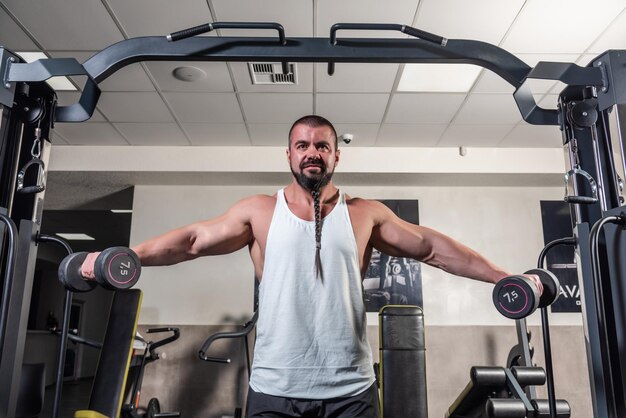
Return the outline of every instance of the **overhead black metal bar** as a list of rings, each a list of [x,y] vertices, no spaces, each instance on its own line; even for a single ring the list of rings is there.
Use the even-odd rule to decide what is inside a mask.
[[[448,40],[429,33],[427,39],[334,38],[291,38],[279,39],[268,37],[193,37],[170,43],[165,36],[132,38],[115,44],[94,55],[82,65],[88,77],[88,83],[78,104],[72,108],[58,107],[55,120],[66,122],[84,121],[91,115],[99,97],[99,90],[89,82],[100,83],[116,71],[130,64],[145,61],[224,61],[245,62],[250,61],[287,62],[368,63],[463,63],[477,65],[492,71],[517,89],[514,97],[524,119],[532,124],[553,125],[558,124],[557,110],[541,109],[523,83],[529,78],[552,79],[578,85],[604,87],[603,70],[593,67],[580,67],[574,64],[562,63],[543,63],[534,69],[504,49],[484,42],[469,40]],[[33,70],[25,70],[30,64],[23,64],[10,71],[10,81],[33,81]],[[56,66],[49,64],[45,67],[52,75],[62,75]],[[407,34],[417,36],[426,32],[411,27]],[[346,28],[361,25],[351,24],[339,24]],[[38,72],[37,80],[42,79]],[[213,26],[221,24],[217,21]]]

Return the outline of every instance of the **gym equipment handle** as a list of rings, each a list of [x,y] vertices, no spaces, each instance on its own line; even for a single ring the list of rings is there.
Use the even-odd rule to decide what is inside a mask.
[[[256,324],[258,317],[258,311],[256,311],[251,319],[246,323],[241,331],[229,332],[219,332],[209,337],[204,343],[199,352],[199,358],[204,361],[224,363],[230,363],[232,359],[226,358],[208,357],[206,353],[213,342],[219,339],[228,338],[235,338],[244,337],[248,335],[252,330]]]
[[[604,302],[606,299],[604,292],[601,274],[600,247],[599,239],[601,231],[607,223],[619,224],[622,228],[626,228],[626,214],[622,213],[618,216],[606,216],[597,221],[591,229],[589,236],[589,244],[591,259],[591,264],[593,291],[595,297],[597,321],[599,325],[600,342],[604,347],[600,350],[601,358],[601,364],[611,381],[614,381],[612,368],[609,355],[607,351],[610,346],[608,333],[605,325],[607,320],[607,315]]]
[[[278,31],[279,39],[281,45],[286,45],[286,40],[283,26],[281,24],[274,22],[213,22],[178,31],[167,35],[167,40],[173,42],[191,37],[218,29],[274,29]]]
[[[598,202],[598,189],[597,184],[591,175],[585,171],[579,168],[574,168],[567,172],[564,177],[565,185],[565,195],[564,200],[566,203],[579,204],[593,204]],[[573,179],[575,175],[579,175],[586,179],[591,189],[591,196],[586,196],[568,195],[568,187],[570,178]]]
[[[60,336],[60,343],[57,360],[56,377],[55,392],[53,400],[52,414],[52,418],[58,418],[60,413],[60,409],[62,394],[62,379],[63,379],[67,340],[69,336],[69,325],[73,295],[71,291],[66,288],[64,298],[62,326]],[[53,243],[58,245],[65,249],[69,258],[73,253],[71,246],[64,240],[58,237],[46,235],[40,235],[37,239],[37,243]]]
[[[337,37],[336,32],[339,30],[386,30],[399,31],[408,35],[434,43],[441,46],[446,46],[448,41],[446,38],[405,25],[397,24],[356,23],[336,23],[331,27],[330,34],[330,45],[337,45]],[[335,73],[335,62],[328,62],[327,72],[330,77]]]
[[[161,340],[154,342],[150,345],[150,349],[149,349],[151,356],[156,356],[155,350],[160,347],[170,343],[180,338],[180,333],[179,328],[171,327],[164,327],[162,328],[152,328],[145,331],[148,333],[153,333],[172,332],[172,335]]]
[[[281,24],[274,22],[216,22],[205,24],[175,32],[166,36],[168,41],[173,42],[191,37],[218,29],[277,29],[280,45],[286,45],[286,41],[284,29]],[[282,71],[285,75],[290,74],[289,66],[286,61],[281,61]]]
[[[386,30],[399,31],[408,35],[434,43],[441,46],[446,46],[447,42],[446,38],[405,25],[397,24],[356,23],[336,23],[331,27],[330,34],[330,42],[333,46],[337,44],[337,37],[336,32],[339,30]]]
[[[33,158],[25,164],[19,172],[17,178],[17,187],[16,192],[24,194],[34,194],[39,193],[45,190],[45,166],[42,160],[37,158]],[[37,166],[38,168],[37,174],[38,178],[37,183],[33,185],[24,187],[26,172],[31,166]]]
[[[15,266],[17,250],[17,244],[16,240],[18,233],[16,226],[12,219],[3,213],[0,213],[0,221],[7,226],[8,236],[8,249],[2,293],[2,299],[0,305],[0,351],[4,344],[4,342],[8,317],[9,303],[9,296],[12,285],[13,277],[13,273]],[[0,363],[2,359],[2,352],[0,352]],[[2,208],[3,212],[7,209]]]
[[[547,391],[548,395],[547,409],[549,413],[550,418],[556,418],[557,405],[556,404],[556,398],[554,386],[553,369],[551,350],[551,342],[549,330],[549,321],[547,309],[541,309],[542,332],[543,336],[544,357],[545,361],[546,369]],[[562,245],[577,245],[577,241],[575,237],[568,237],[555,240],[548,243],[541,252],[538,259],[538,268],[543,268],[548,251],[557,246]],[[569,202],[572,203],[581,203],[579,202]],[[592,203],[596,202],[588,202]]]

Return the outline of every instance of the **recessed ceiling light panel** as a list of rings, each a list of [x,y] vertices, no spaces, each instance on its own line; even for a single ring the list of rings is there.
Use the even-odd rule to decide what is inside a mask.
[[[95,238],[83,233],[56,233],[56,235],[64,239],[69,240],[95,240]]]
[[[469,91],[473,85],[481,71],[481,67],[468,64],[406,64],[403,71],[401,79],[398,86],[398,91],[405,92],[461,92],[465,93]]]

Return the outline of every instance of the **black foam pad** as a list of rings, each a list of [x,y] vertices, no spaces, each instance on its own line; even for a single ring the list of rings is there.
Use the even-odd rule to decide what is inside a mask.
[[[119,417],[123,400],[126,379],[132,353],[137,321],[141,304],[141,291],[137,289],[115,291],[108,323],[89,402],[89,410],[96,411],[108,417]]]
[[[382,385],[381,397],[384,418],[427,418],[426,373],[424,326],[422,310],[416,306],[402,306],[390,305],[382,308],[379,314],[380,328],[380,372]]]

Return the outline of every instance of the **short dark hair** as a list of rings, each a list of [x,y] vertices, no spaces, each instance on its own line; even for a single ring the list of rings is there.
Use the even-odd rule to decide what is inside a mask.
[[[288,140],[288,147],[290,147],[291,139],[292,132],[297,125],[303,125],[314,128],[326,126],[330,128],[334,136],[334,140],[335,150],[339,149],[338,148],[338,142],[337,133],[333,125],[330,121],[323,117],[318,115],[307,115],[300,118],[294,122],[289,131]]]

